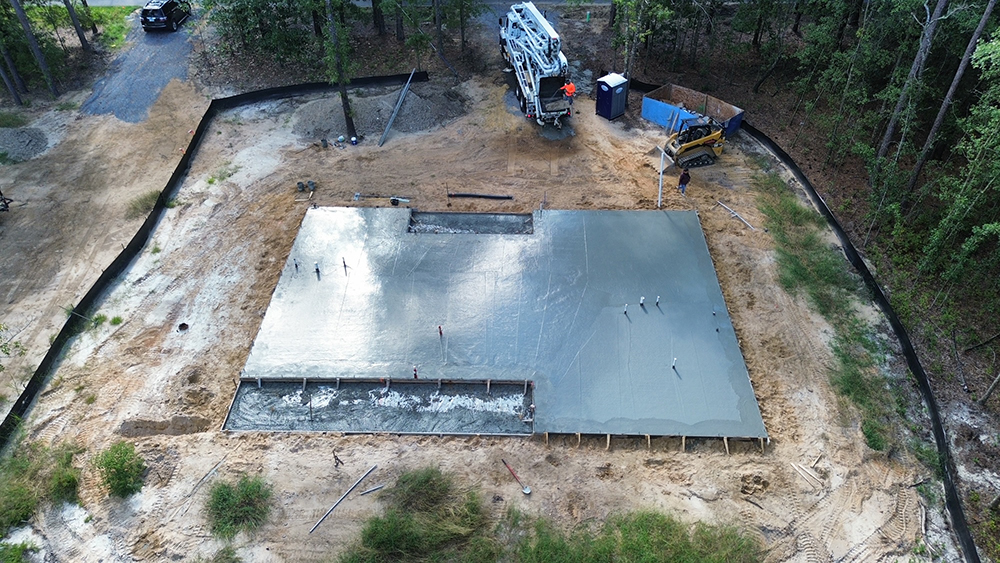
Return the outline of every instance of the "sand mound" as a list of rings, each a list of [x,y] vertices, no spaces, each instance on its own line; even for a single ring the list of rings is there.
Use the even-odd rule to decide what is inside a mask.
[[[418,84],[411,86],[392,128],[393,132],[410,133],[429,130],[443,125],[465,113],[465,102],[456,92],[429,85]],[[339,94],[333,93],[303,105],[295,112],[293,128],[294,133],[306,138],[334,138],[347,132]],[[401,88],[381,89],[375,91],[351,91],[351,106],[358,135],[377,138],[381,136],[397,102]]]

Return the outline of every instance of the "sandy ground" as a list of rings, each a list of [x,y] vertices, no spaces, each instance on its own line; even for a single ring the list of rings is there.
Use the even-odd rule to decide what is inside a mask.
[[[313,535],[307,532],[328,507],[371,465],[379,465],[366,484],[390,484],[400,472],[435,465],[480,488],[497,517],[510,505],[568,526],[603,520],[611,513],[644,508],[667,510],[687,520],[737,524],[758,535],[769,548],[769,562],[911,560],[917,541],[928,541],[947,561],[958,558],[939,511],[925,509],[913,486],[923,478],[917,464],[894,461],[867,450],[854,416],[838,402],[828,383],[830,329],[803,302],[779,288],[770,234],[752,231],[715,204],[720,199],[757,227],[763,223],[750,182],[756,149],[748,140],[734,140],[717,166],[695,170],[686,198],[667,179],[664,207],[698,210],[772,442],[761,452],[756,442],[731,442],[729,455],[718,440],[689,440],[683,453],[679,439],[638,440],[564,437],[522,439],[241,433],[220,432],[239,375],[307,205],[378,205],[382,200],[353,201],[355,192],[406,195],[422,210],[526,212],[544,206],[565,209],[651,209],[656,205],[656,132],[625,127],[593,116],[593,101],[579,99],[571,133],[556,141],[541,137],[538,127],[507,110],[505,84],[470,81],[457,86],[470,108],[466,115],[422,133],[395,134],[381,150],[372,141],[356,147],[323,149],[295,133],[296,113],[317,98],[260,104],[217,117],[172,208],[167,211],[148,248],[105,300],[100,312],[125,320],[116,327],[107,323],[80,336],[29,417],[28,440],[84,444],[81,506],[50,507],[13,537],[30,538],[58,561],[157,561],[208,556],[223,545],[209,535],[202,507],[211,481],[245,473],[262,475],[275,486],[276,502],[272,518],[254,539],[240,536],[234,545],[247,561],[328,561],[356,537],[365,518],[379,511],[378,495],[350,496]],[[59,306],[73,302],[138,223],[118,219],[131,196],[164,183],[177,147],[199,116],[199,97],[185,84],[172,83],[154,106],[149,123],[130,127],[104,118],[86,118],[86,127],[72,128],[59,148],[17,172],[37,184],[38,194],[2,221],[43,221],[43,202],[64,194],[100,203],[99,221],[81,204],[77,216],[58,219],[87,225],[83,235],[56,228],[39,276],[21,275],[11,285],[3,313],[31,319],[21,337],[38,357],[58,320]],[[135,441],[150,467],[143,490],[125,501],[109,498],[90,462],[97,452],[123,436]],[[447,190],[513,194],[513,201],[449,200]],[[92,186],[92,194],[43,189],[55,169],[70,176],[65,185]],[[535,492],[526,498],[498,460],[509,460]],[[319,186],[312,201],[296,201],[295,182],[312,178]],[[346,464],[334,468],[333,450]],[[86,131],[107,128],[99,139]]]

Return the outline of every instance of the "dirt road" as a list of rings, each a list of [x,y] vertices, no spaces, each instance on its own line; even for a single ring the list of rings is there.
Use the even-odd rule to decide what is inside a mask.
[[[511,505],[569,527],[640,507],[667,510],[687,520],[734,523],[755,532],[770,547],[770,561],[877,561],[911,557],[923,534],[948,561],[956,556],[939,513],[925,510],[911,485],[921,479],[913,464],[887,459],[866,449],[854,416],[840,406],[827,381],[829,327],[799,299],[786,294],[777,282],[772,239],[763,230],[751,231],[715,204],[720,199],[756,226],[763,223],[751,184],[758,148],[737,138],[716,167],[696,170],[686,197],[667,189],[665,207],[698,210],[772,442],[762,454],[755,443],[732,443],[730,456],[717,440],[689,440],[683,454],[678,439],[613,440],[609,450],[603,440],[569,437],[520,439],[224,433],[219,428],[306,205],[355,205],[354,192],[406,192],[421,210],[528,212],[540,206],[567,209],[647,209],[655,207],[657,182],[651,155],[660,138],[655,131],[629,128],[594,117],[593,102],[579,99],[572,134],[556,141],[543,138],[535,125],[507,111],[505,85],[471,80],[453,88],[466,102],[466,115],[428,131],[393,135],[392,143],[323,150],[294,129],[312,99],[265,103],[217,117],[178,195],[179,205],[167,212],[147,250],[105,300],[100,313],[124,319],[81,334],[30,417],[28,439],[49,443],[72,441],[85,446],[82,506],[49,508],[16,538],[29,537],[61,561],[160,560],[210,555],[221,545],[209,536],[202,508],[209,482],[242,473],[259,474],[275,485],[277,511],[255,539],[237,538],[238,553],[248,561],[312,561],[334,556],[379,506],[377,495],[349,498],[315,534],[307,533],[318,518],[372,463],[380,465],[370,483],[388,483],[403,471],[434,464],[481,488],[495,516]],[[97,183],[76,214],[58,224],[84,223],[86,236],[52,235],[48,267],[53,279],[18,272],[7,312],[25,315],[36,307],[57,318],[58,307],[114,250],[114,242],[134,225],[117,219],[130,196],[144,191],[143,166],[111,139],[126,134],[157,155],[148,176],[169,169],[173,148],[194,121],[197,96],[188,85],[172,83],[153,107],[149,124],[139,128],[85,118],[103,129],[106,150],[87,159],[50,162],[46,170],[92,170],[65,180],[71,186],[93,177],[98,155],[116,150],[125,161],[100,160],[104,178],[132,179],[121,191]],[[90,460],[101,449],[124,436],[134,441],[150,466],[143,491],[125,501],[113,500],[100,488]],[[76,193],[43,188],[47,173],[29,178],[36,190],[24,209],[42,223],[41,202]],[[513,201],[448,201],[446,190],[514,193]],[[296,202],[295,181],[314,178],[319,186],[312,202]],[[525,498],[499,460],[509,460],[535,492]],[[93,137],[68,127],[61,154]],[[31,346],[44,348],[45,327],[33,329]],[[347,465],[332,467],[333,448]],[[87,221],[96,215],[115,220]]]

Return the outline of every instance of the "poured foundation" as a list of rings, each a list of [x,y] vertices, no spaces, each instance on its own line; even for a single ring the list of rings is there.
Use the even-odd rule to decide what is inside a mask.
[[[748,374],[696,213],[672,211],[544,211],[523,215],[419,214],[400,208],[321,208],[308,210],[242,374],[244,381],[287,379],[292,387],[316,380],[411,380],[416,369],[421,380],[534,381],[534,432],[741,438],[767,438]],[[404,415],[356,430],[345,415],[341,431],[414,431],[429,418],[454,416],[443,413]],[[258,410],[297,408],[300,413],[282,418],[282,429],[311,429],[294,395],[278,402],[260,400]],[[492,433],[492,429],[436,421],[431,428],[456,427],[466,429],[440,433]],[[239,410],[257,404],[247,396],[237,400]]]
[[[531,397],[532,387],[526,382],[462,382],[341,380],[298,383],[287,381],[242,381],[225,425],[229,430],[312,431],[335,431],[351,433],[387,432],[405,434],[481,434],[532,435]]]

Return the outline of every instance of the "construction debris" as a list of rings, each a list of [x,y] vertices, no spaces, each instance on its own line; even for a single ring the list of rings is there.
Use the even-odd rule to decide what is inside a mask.
[[[372,472],[377,468],[377,465],[373,465],[368,471],[351,486],[309,531],[310,535],[315,530],[350,493]]]
[[[508,200],[512,200],[514,195],[486,194],[452,192],[448,192],[447,195],[450,198],[481,198],[485,199]]]

